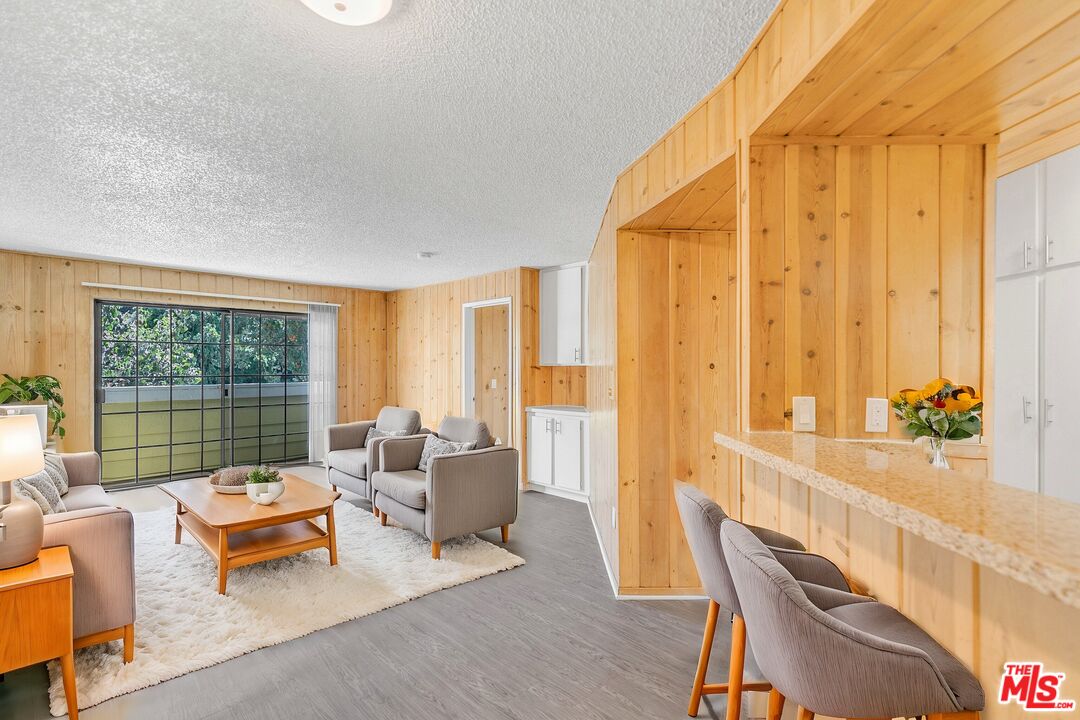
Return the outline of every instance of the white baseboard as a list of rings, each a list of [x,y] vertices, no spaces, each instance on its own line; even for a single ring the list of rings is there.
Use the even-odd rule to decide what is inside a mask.
[[[532,491],[555,496],[587,504],[589,499],[587,494],[566,490],[552,486],[527,483],[526,487],[526,491]]]

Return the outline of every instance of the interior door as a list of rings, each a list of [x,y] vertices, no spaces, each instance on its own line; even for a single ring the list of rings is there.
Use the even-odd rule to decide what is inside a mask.
[[[1047,267],[1080,261],[1080,147],[1050,157],[1045,162],[1046,184],[1046,244],[1045,255]]]
[[[1039,490],[1039,433],[1041,408],[1039,402],[1039,278],[1029,275],[997,281],[995,288],[995,326],[994,330],[995,384],[993,396],[994,478],[998,482],[1033,491]]]
[[[999,278],[1033,269],[1038,266],[1042,250],[1042,235],[1040,228],[1039,196],[1041,192],[1042,165],[1038,164],[1023,168],[998,179],[996,191],[995,272]]]
[[[579,419],[570,417],[559,417],[554,422],[554,457],[553,480],[556,487],[576,491],[582,491],[582,455],[583,421]]]
[[[529,483],[544,485],[551,485],[553,474],[553,422],[552,418],[530,413],[528,417],[528,463],[529,471],[527,479]]]
[[[1043,493],[1080,503],[1080,466],[1077,462],[1077,451],[1080,445],[1080,333],[1076,331],[1077,311],[1080,306],[1080,265],[1048,272],[1044,279],[1044,331],[1043,335],[1044,401],[1042,410],[1043,432]]]

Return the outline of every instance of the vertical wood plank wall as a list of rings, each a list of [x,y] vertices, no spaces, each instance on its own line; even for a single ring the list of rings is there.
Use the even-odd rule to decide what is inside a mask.
[[[619,232],[617,240],[617,343],[618,451],[619,585],[622,592],[639,594],[693,592],[700,586],[674,502],[673,480],[690,482],[732,508],[738,505],[738,475],[734,457],[716,447],[711,437],[715,431],[735,429],[737,403],[736,258],[733,232]]]
[[[775,529],[801,540],[810,551],[828,556],[843,571],[883,601],[903,611],[975,672],[987,694],[987,709],[982,716],[990,720],[1031,717],[1018,705],[1001,706],[993,700],[1005,662],[1034,657],[1070,676],[1080,668],[1080,647],[1067,629],[1080,627],[1080,612],[1017,582],[784,475],[749,460],[744,460],[742,521]]]
[[[818,434],[853,438],[874,436],[863,429],[866,397],[886,397],[902,387],[919,387],[940,374],[981,388],[984,146],[978,145],[765,145],[750,147],[749,275],[749,424],[752,429],[790,429],[791,396],[815,395]]]
[[[104,299],[295,312],[304,308],[295,304],[255,302],[82,287],[82,282],[90,282],[339,303],[339,421],[372,418],[385,403],[386,353],[385,293],[380,292],[292,283],[224,275],[0,251],[0,371],[15,375],[52,374],[60,380],[64,391],[67,435],[60,445],[63,451],[93,450],[94,300]]]
[[[512,296],[513,316],[512,330],[517,356],[515,390],[511,399],[514,411],[509,443],[521,451],[522,477],[526,481],[526,438],[524,408],[533,405],[585,403],[585,368],[539,366],[539,273],[534,269],[516,268],[457,281],[392,292],[387,295],[387,403],[420,410],[424,424],[434,429],[445,415],[461,415],[462,355],[462,307],[464,303]]]

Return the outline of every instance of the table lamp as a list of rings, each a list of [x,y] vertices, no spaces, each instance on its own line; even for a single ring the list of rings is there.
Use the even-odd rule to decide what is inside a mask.
[[[44,459],[37,420],[33,415],[0,415],[0,569],[6,569],[34,561],[37,557],[43,542],[43,516],[40,507],[34,501],[14,495],[12,481],[40,472],[44,467]]]

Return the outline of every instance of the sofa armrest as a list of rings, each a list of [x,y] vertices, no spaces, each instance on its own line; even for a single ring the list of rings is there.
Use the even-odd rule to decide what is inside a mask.
[[[135,619],[134,546],[133,519],[129,511],[111,507],[98,507],[44,516],[44,547],[68,546],[74,569],[73,589],[74,599],[74,637],[80,637],[132,624]]]
[[[99,455],[93,451],[72,453],[60,453],[59,456],[68,475],[69,486],[101,485],[101,464]]]
[[[349,423],[330,425],[326,427],[326,452],[345,449],[355,449],[364,447],[369,430],[375,426],[375,421],[360,421]]]
[[[389,472],[417,469],[426,439],[426,435],[414,435],[416,436],[395,437],[385,438],[379,446],[379,470]]]
[[[435,456],[429,462],[426,487],[427,505],[425,528],[428,538],[434,542],[512,523],[516,520],[520,490],[518,480],[519,454],[517,449],[506,446],[494,446],[485,449]]]

